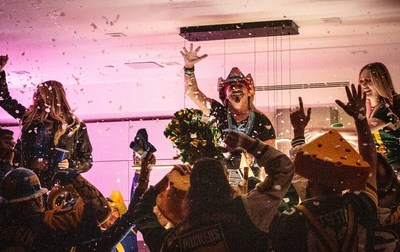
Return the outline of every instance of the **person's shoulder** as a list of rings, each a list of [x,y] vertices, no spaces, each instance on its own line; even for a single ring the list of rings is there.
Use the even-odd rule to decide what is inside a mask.
[[[356,202],[355,201],[359,202],[364,202],[365,206],[377,206],[378,204],[378,200],[377,189],[367,183],[365,189],[358,191],[350,191],[346,192],[343,196],[346,201]]]
[[[228,112],[228,108],[216,100],[212,99],[211,101],[210,114],[217,117],[222,116],[226,116],[224,115]]]
[[[79,120],[79,122],[78,120],[76,124],[80,126],[81,128],[82,126],[86,127],[86,123],[81,120]]]
[[[388,104],[386,103],[381,103],[373,115],[373,117],[379,118],[383,117],[387,117],[391,114],[389,113],[392,112]]]
[[[223,104],[216,100],[211,98],[210,101],[211,99],[211,106],[212,108],[217,107],[225,107]]]
[[[293,207],[277,214],[271,224],[271,231],[275,234],[279,234],[279,236],[284,235],[289,237],[294,235],[299,232],[304,233],[307,228],[306,220],[305,217],[297,207]]]
[[[72,129],[76,129],[74,128],[82,130],[87,130],[87,127],[86,123],[80,120],[78,121],[77,121],[75,125],[72,126]]]
[[[270,121],[266,114],[265,114],[260,111],[252,111],[255,113],[256,119],[260,120],[264,122],[270,122]]]

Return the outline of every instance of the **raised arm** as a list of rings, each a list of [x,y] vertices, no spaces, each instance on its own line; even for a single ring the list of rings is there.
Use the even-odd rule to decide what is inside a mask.
[[[203,92],[199,90],[194,72],[194,66],[195,64],[208,56],[207,54],[200,56],[197,55],[201,47],[199,46],[193,51],[193,45],[191,42],[189,52],[184,46],[183,51],[180,51],[185,63],[184,66],[185,78],[184,76],[185,87],[187,94],[191,99],[203,112],[205,114],[209,115],[211,104],[211,99],[206,96]]]
[[[103,231],[100,239],[90,243],[85,248],[89,251],[109,251],[113,251],[113,249],[127,234],[135,224],[134,213],[136,205],[138,201],[148,186],[150,173],[152,168],[155,163],[155,156],[150,152],[146,157],[144,157],[141,163],[141,167],[140,174],[138,179],[134,179],[131,190],[131,199],[128,208],[127,212],[125,213],[112,224],[107,230]],[[135,187],[136,181],[138,183]],[[135,177],[137,176],[135,173]]]
[[[295,107],[294,110],[290,109],[290,120],[293,128],[294,138],[295,139],[300,137],[304,138],[304,136],[305,128],[310,120],[311,112],[311,108],[308,108],[306,114],[305,112],[302,99],[303,98],[299,97],[299,107]]]
[[[377,158],[375,146],[372,137],[371,132],[366,116],[366,95],[361,90],[360,84],[357,89],[352,83],[351,90],[347,85],[345,88],[348,99],[348,101],[345,105],[341,100],[336,100],[336,102],[346,113],[354,118],[358,136],[358,144],[359,152],[363,159],[369,163],[371,167],[371,176],[368,177],[367,182],[376,189],[377,187],[376,179],[377,171]]]
[[[264,168],[268,176],[262,182],[257,185],[255,190],[251,191],[247,196],[243,198],[245,207],[254,224],[261,230],[267,232],[269,226],[278,210],[281,201],[287,192],[291,183],[295,169],[294,165],[291,161],[285,154],[274,148],[261,142],[257,139],[252,138],[241,132],[233,131],[229,131],[224,141],[226,145],[225,151],[232,151],[238,148],[242,148],[256,157],[258,164]]]
[[[4,70],[3,69],[6,64],[7,64],[8,60],[8,55],[0,55],[0,106],[9,114],[13,117],[19,119],[21,119],[26,111],[26,107],[21,104],[16,100],[11,97],[9,92],[8,87],[6,80],[6,75]]]
[[[3,71],[4,66],[7,64],[8,60],[8,55],[0,55],[0,72]]]
[[[289,155],[292,161],[293,161],[296,156],[298,152],[305,143],[305,129],[308,124],[310,120],[311,112],[311,108],[307,108],[307,112],[305,112],[303,102],[301,97],[299,97],[299,106],[297,106],[293,109],[290,109],[290,119],[293,130],[294,137],[291,141],[291,148],[289,152]],[[306,190],[308,180],[301,176],[295,173],[292,180],[292,184],[295,188],[298,194],[302,200],[306,199],[307,195]]]
[[[143,235],[144,240],[151,251],[160,251],[162,242],[169,231],[163,227],[158,220],[156,215],[153,210],[156,204],[156,199],[159,193],[167,189],[169,185],[168,173],[155,185],[150,187],[144,194],[142,198],[137,203],[134,215],[135,217],[135,223],[137,228]],[[191,172],[189,165],[175,165],[172,170],[177,170],[182,174]]]
[[[299,106],[294,108],[295,109],[290,109],[290,119],[293,130],[294,136],[291,142],[292,149],[290,151],[290,156],[293,160],[297,152],[302,145],[305,144],[305,129],[307,125],[310,120],[311,112],[311,108],[308,108],[306,114],[305,112],[302,99],[303,98],[299,97]]]
[[[133,190],[135,191],[134,192],[131,196],[131,202],[129,207],[131,208],[131,204],[136,205],[138,201],[140,198],[148,188],[150,175],[153,166],[155,165],[156,161],[155,155],[151,153],[150,153],[142,160],[141,164],[141,168],[136,188],[132,188],[131,192]]]

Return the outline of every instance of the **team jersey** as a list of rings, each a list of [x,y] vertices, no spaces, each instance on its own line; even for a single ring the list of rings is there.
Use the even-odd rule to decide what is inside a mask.
[[[303,201],[299,207],[295,207],[285,211],[276,218],[271,226],[272,244],[274,251],[357,251],[356,247],[361,251],[372,251],[374,236],[374,232],[376,225],[376,211],[377,199],[376,190],[368,186],[365,191],[351,192],[347,192],[343,196],[319,199],[311,199]]]
[[[380,120],[386,123],[390,123],[390,125],[376,131],[372,132],[377,151],[387,157],[389,164],[400,162],[400,121],[398,117],[383,103],[373,115],[372,117]]]

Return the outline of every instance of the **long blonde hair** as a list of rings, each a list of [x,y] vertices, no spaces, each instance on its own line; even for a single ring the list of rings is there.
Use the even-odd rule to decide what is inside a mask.
[[[58,129],[54,133],[54,144],[57,145],[59,138],[66,132],[67,128],[79,123],[79,119],[73,114],[67,100],[65,91],[61,83],[57,81],[51,80],[42,83],[37,86],[37,90],[34,94],[33,99],[33,103],[26,112],[22,121],[22,130],[28,129],[31,124],[35,122],[43,123],[47,127],[53,127],[53,123],[56,123]]]
[[[378,93],[378,95],[391,105],[393,105],[393,95],[395,91],[391,77],[389,72],[386,66],[383,64],[379,62],[375,62],[366,65],[362,67],[359,73],[359,77],[361,74],[366,68],[370,72],[372,81],[373,84]]]

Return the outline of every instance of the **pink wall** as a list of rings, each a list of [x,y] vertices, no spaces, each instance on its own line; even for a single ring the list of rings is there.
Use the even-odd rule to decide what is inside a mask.
[[[87,123],[89,135],[93,148],[93,157],[94,161],[92,169],[82,175],[93,184],[108,198],[112,190],[120,190],[127,206],[129,204],[130,194],[130,190],[133,176],[135,171],[132,167],[132,151],[129,147],[130,143],[134,138],[138,129],[142,128],[146,128],[149,136],[149,140],[157,149],[156,155],[157,159],[156,165],[168,165],[180,162],[171,158],[176,155],[176,151],[174,150],[170,141],[164,137],[163,132],[166,126],[170,120],[157,120],[153,121],[137,121],[115,122]],[[150,185],[156,184],[171,168],[155,167],[151,174],[150,181]],[[18,139],[20,132],[19,127],[7,127],[14,131],[14,138]],[[142,240],[140,233],[137,239]]]

